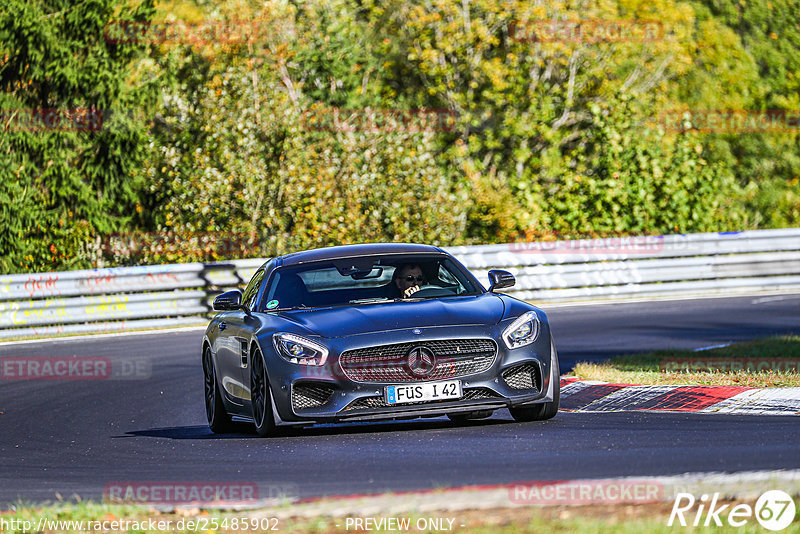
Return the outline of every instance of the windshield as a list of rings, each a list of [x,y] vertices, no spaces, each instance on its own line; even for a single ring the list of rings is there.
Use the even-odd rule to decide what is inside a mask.
[[[298,308],[306,308],[366,304],[404,300],[453,297],[481,293],[480,288],[448,256],[405,255],[351,258],[282,268],[277,270],[271,278],[262,303],[262,309],[268,311]]]

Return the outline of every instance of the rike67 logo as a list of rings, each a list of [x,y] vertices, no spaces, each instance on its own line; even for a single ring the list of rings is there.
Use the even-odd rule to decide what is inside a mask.
[[[666,526],[673,526],[677,519],[677,524],[685,527],[690,524],[695,527],[700,526],[722,526],[727,522],[730,526],[737,527],[744,526],[754,517],[763,528],[773,531],[779,531],[788,527],[795,518],[795,504],[791,496],[781,490],[771,490],[762,494],[753,507],[747,504],[738,504],[731,508],[732,504],[718,504],[719,498],[719,493],[715,493],[710,497],[704,493],[698,500],[690,493],[678,493]]]

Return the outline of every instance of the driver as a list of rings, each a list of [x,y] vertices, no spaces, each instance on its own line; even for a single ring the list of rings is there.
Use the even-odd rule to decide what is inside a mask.
[[[395,284],[399,291],[402,298],[408,298],[415,293],[420,290],[420,286],[425,285],[425,278],[422,270],[420,266],[416,264],[406,264],[398,267],[395,271],[393,276]]]

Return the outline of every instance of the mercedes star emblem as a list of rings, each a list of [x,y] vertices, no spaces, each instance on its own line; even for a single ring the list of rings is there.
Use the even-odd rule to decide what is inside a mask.
[[[436,365],[436,360],[432,351],[425,347],[421,346],[417,346],[410,350],[407,357],[407,369],[414,377],[422,377],[426,376],[432,372]]]

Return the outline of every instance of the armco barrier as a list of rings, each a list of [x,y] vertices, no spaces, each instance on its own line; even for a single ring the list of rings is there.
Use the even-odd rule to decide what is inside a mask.
[[[678,235],[520,243],[448,248],[471,270],[477,273],[492,268],[507,269],[517,277],[517,283],[509,293],[519,298],[536,302],[629,298],[658,296],[722,294],[738,292],[800,289],[800,228],[788,229]]]
[[[263,261],[261,258],[209,264],[197,263],[128,267],[34,274],[0,276],[0,339],[16,337],[97,331],[120,331],[142,328],[197,324],[211,311],[211,302],[216,294],[228,288],[243,287]]]
[[[685,295],[704,295],[751,291],[800,290],[800,228],[740,232],[559,241],[456,247],[447,248],[485,282],[488,268],[509,269],[517,278],[517,284],[507,292],[513,296],[538,303],[563,301]],[[0,276],[0,340],[27,336],[98,331],[115,331],[201,323],[210,312],[213,297],[225,289],[244,286],[264,259],[250,259],[210,264],[196,263],[116,268],[50,273]]]

